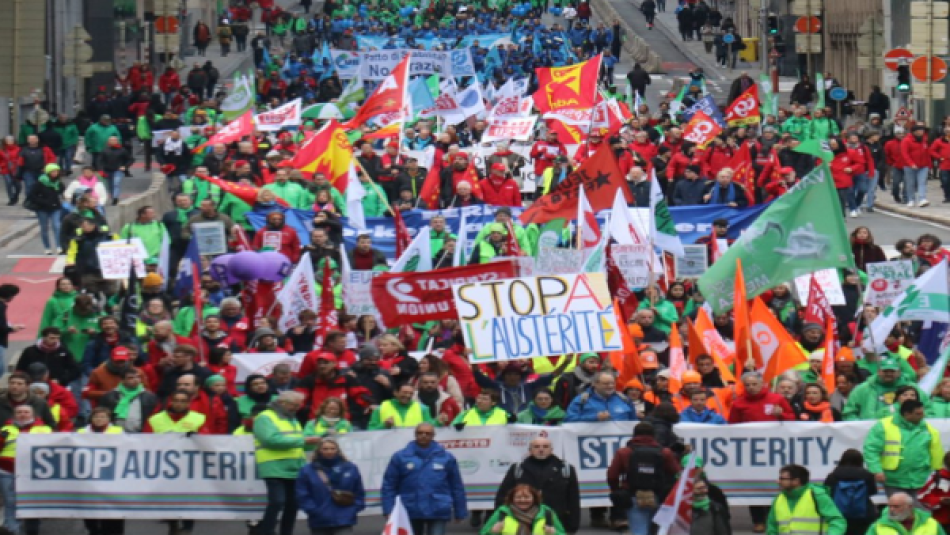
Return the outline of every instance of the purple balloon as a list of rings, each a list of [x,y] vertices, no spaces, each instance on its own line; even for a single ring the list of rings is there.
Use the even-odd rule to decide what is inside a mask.
[[[234,277],[230,270],[230,262],[235,255],[233,254],[225,254],[215,258],[210,265],[210,272],[213,279],[224,285],[230,286],[239,282],[241,280]]]
[[[228,268],[229,276],[240,281],[254,280],[258,279],[257,273],[260,268],[261,270],[262,260],[259,253],[250,251],[243,251],[233,255],[228,264]]]
[[[292,264],[288,258],[281,253],[272,251],[258,253],[261,258],[260,266],[257,272],[257,279],[274,282],[281,281],[289,275],[292,269]]]

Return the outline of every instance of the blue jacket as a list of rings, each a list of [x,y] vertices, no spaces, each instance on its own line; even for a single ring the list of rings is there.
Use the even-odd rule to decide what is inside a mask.
[[[456,519],[465,519],[468,515],[465,490],[455,457],[438,443],[432,443],[428,448],[422,449],[414,442],[410,442],[406,448],[395,453],[391,459],[384,475],[381,491],[381,500],[384,515],[388,516],[393,509],[396,496],[400,496],[411,520],[447,520]]]
[[[684,423],[699,423],[723,425],[726,424],[725,419],[718,413],[710,409],[705,409],[702,413],[698,413],[689,407],[681,412],[680,417],[680,421]]]
[[[326,474],[333,490],[350,491],[356,496],[353,505],[343,507],[335,504],[330,497],[330,490],[318,474],[313,462],[301,468],[297,479],[296,490],[298,507],[308,515],[308,526],[313,529],[324,529],[357,525],[357,514],[365,508],[365,493],[362,479],[358,467],[349,461],[340,460],[331,468],[323,467],[324,474]]]
[[[100,333],[91,338],[84,349],[82,365],[83,375],[89,375],[96,368],[100,365],[109,360],[113,347],[107,342],[106,342],[103,335]],[[123,331],[119,331],[119,344],[129,349],[132,356],[134,365],[139,365],[142,363],[138,341]]]
[[[592,388],[574,398],[568,407],[565,422],[597,422],[599,413],[605,410],[609,412],[611,421],[637,421],[636,411],[627,398],[620,394],[616,393],[605,399],[599,395]]]

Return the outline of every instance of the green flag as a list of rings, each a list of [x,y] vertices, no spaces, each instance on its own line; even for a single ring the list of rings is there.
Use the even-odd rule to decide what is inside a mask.
[[[733,307],[736,260],[741,258],[744,271],[747,293],[750,299],[776,286],[803,275],[827,268],[854,268],[853,258],[839,201],[830,170],[826,163],[807,175],[794,187],[768,207],[736,242],[698,281],[701,291],[716,313],[728,311]]]
[[[363,101],[366,97],[364,86],[361,76],[357,74],[344,89],[336,104],[342,110],[347,109],[352,110],[358,107],[359,103]]]
[[[773,101],[772,97],[773,93],[771,80],[768,74],[760,74],[759,82],[760,90],[761,90],[760,107],[761,114],[763,118],[770,115],[776,115],[775,107],[773,105]]]
[[[820,72],[816,73],[815,82],[815,86],[817,94],[817,98],[816,109],[825,107],[825,85],[823,76]]]
[[[796,152],[808,154],[821,159],[825,163],[830,163],[834,156],[826,139],[813,139],[809,138],[802,142],[792,150]]]
[[[255,100],[255,91],[251,88],[252,82],[247,78],[235,73],[233,87],[231,92],[221,104],[221,109],[224,120],[229,122],[242,115],[252,108]]]

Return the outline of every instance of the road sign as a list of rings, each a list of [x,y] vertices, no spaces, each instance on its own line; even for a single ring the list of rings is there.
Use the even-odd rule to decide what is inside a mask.
[[[923,83],[914,85],[911,98],[918,99],[932,99],[941,100],[946,98],[946,87],[943,83],[931,84]]]
[[[833,100],[838,101],[842,101],[847,98],[848,92],[845,88],[841,87],[833,87],[829,92],[829,97]]]
[[[822,53],[822,36],[819,34],[795,34],[795,45],[796,53],[802,54],[811,53]]]
[[[173,16],[161,16],[155,18],[155,31],[159,34],[173,34],[179,32],[179,22],[177,17]]]
[[[722,41],[727,44],[732,44],[735,40],[735,38],[733,34],[727,34],[722,37]]]
[[[946,61],[939,57],[933,56],[929,57],[925,56],[916,59],[912,62],[910,67],[911,73],[915,79],[923,82],[932,81],[938,82],[944,79],[947,73],[947,65]]]
[[[906,107],[902,107],[897,110],[894,117],[894,120],[908,120],[912,117],[909,111]]]
[[[821,29],[821,22],[818,17],[810,16],[805,16],[797,19],[795,23],[795,31],[804,34],[810,34],[819,33]]]
[[[907,60],[908,64],[914,56],[909,50],[901,48],[894,48],[887,52],[884,56],[885,67],[890,70],[896,72],[898,69],[899,63],[901,59]]]
[[[908,50],[916,55],[942,55],[948,53],[950,42],[947,37],[950,32],[950,26],[947,19],[916,19],[911,19],[911,41]]]

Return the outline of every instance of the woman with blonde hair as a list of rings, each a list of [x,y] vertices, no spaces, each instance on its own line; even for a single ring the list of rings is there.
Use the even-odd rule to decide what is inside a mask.
[[[379,367],[389,372],[392,382],[393,391],[397,391],[400,386],[408,382],[416,375],[419,365],[415,359],[409,355],[404,346],[395,335],[389,334],[380,335],[376,342],[380,352]]]
[[[328,397],[322,403],[315,414],[314,419],[308,422],[304,429],[304,436],[331,437],[348,433],[353,431],[352,424],[348,421],[343,400],[337,397]]]
[[[352,527],[357,524],[357,514],[365,508],[365,491],[361,475],[357,466],[345,458],[335,440],[331,438],[326,438],[320,442],[312,462],[301,469],[297,479],[296,494],[298,506],[307,514],[311,535],[334,535],[352,532]]]
[[[479,535],[530,535],[542,533],[549,535],[564,535],[565,531],[558,518],[556,512],[543,504],[538,490],[527,484],[518,484],[506,495],[505,504],[498,508],[485,524]]]
[[[931,418],[950,418],[950,378],[945,378],[938,383],[933,392],[929,403],[926,408],[926,417]]]

